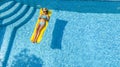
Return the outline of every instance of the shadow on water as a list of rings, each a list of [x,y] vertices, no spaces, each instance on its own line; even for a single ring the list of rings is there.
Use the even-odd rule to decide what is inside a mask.
[[[6,31],[6,27],[2,27],[1,29],[0,27],[0,50],[2,45],[2,44],[5,32]]]
[[[7,23],[3,24],[2,25],[3,20],[9,17],[10,17],[20,10],[20,9],[22,6],[22,4],[21,4],[16,8],[18,9],[15,9],[12,13],[8,13],[10,14],[3,16],[5,17],[0,17],[0,50],[2,45],[4,35],[6,30],[6,26],[7,26],[17,21],[17,19],[18,21],[20,17],[21,18],[23,15],[24,17],[24,13],[28,11],[27,10],[23,12],[23,14],[19,15],[19,17],[15,17],[17,18]],[[13,6],[9,5],[11,6],[8,6],[7,8],[11,8],[9,7],[12,6],[10,7],[14,6],[12,5]],[[1,10],[4,11],[4,10],[5,9]]]
[[[12,20],[10,21],[0,25],[0,27],[5,27],[6,26],[14,23],[24,16],[28,11],[30,7],[28,5],[25,10],[18,16]]]
[[[0,6],[9,1],[14,1],[12,0],[0,0]]]
[[[14,55],[15,60],[13,61],[11,67],[42,67],[43,63],[42,59],[39,58],[34,55],[32,55],[29,53],[30,51],[26,49],[23,50],[18,54],[15,56]]]
[[[29,21],[33,16],[36,11],[36,9],[33,9],[31,14],[28,16],[30,17],[28,17],[22,22],[20,23],[22,24],[20,24],[13,29],[10,39],[6,53],[4,59],[3,63],[3,67],[6,67],[8,59],[9,59],[10,53],[13,46],[13,43],[18,29]]]
[[[0,13],[4,12],[8,10],[13,7],[16,3],[14,0],[11,4],[10,4],[5,8],[1,10],[0,9]],[[0,6],[5,4],[7,1],[7,0],[3,1],[3,3],[1,0],[0,5]]]
[[[44,0],[46,1],[42,0],[27,0],[23,2],[20,0],[15,0],[15,1],[23,3],[28,5],[33,6],[37,8],[45,7],[51,9],[56,10],[60,11],[58,10],[67,11],[77,12],[84,13],[120,13],[120,3],[119,5],[120,2],[118,1],[113,1],[115,2],[109,1],[110,2],[106,1],[87,1],[73,0],[75,1],[71,0],[70,1],[68,0]],[[29,1],[31,2],[28,2]]]
[[[24,5],[20,4],[15,10],[7,15],[6,15],[2,17],[0,17],[0,19],[5,19],[10,17],[17,13],[22,7]],[[14,7],[14,6],[13,5],[13,7]]]
[[[61,49],[62,38],[64,33],[64,30],[67,23],[67,21],[57,19],[55,25],[52,35],[52,39],[51,46],[52,49]]]
[[[4,35],[6,30],[6,27],[0,27],[0,50],[2,45]],[[0,24],[1,24],[3,20],[0,20]]]
[[[2,18],[0,18],[1,19],[0,22],[0,35],[1,33],[0,38],[0,50],[2,45],[2,44],[5,31],[6,31],[6,27],[9,25],[14,23],[24,16],[26,14],[30,7],[29,6],[27,7],[26,8],[21,14],[9,22],[5,23],[6,24],[1,24],[3,23],[3,19],[4,19],[10,16],[10,15],[15,15],[12,13],[16,12],[20,9],[17,9],[21,7],[21,4],[16,10],[11,13],[13,14],[9,14],[9,16],[7,15]]]

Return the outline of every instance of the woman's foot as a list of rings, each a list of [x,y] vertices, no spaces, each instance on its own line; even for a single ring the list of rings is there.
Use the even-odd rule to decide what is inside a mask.
[[[35,43],[35,41],[32,42]]]
[[[34,38],[33,43],[36,43],[36,40]]]
[[[37,42],[36,38],[33,43],[37,43]]]

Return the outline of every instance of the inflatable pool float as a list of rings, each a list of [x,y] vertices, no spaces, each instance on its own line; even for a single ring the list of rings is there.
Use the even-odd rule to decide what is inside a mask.
[[[41,29],[40,35],[39,35],[36,43],[40,43],[44,34],[45,31],[48,25],[48,22],[50,21],[46,21],[46,24],[42,30]],[[38,19],[35,26],[33,33],[30,39],[31,42],[35,41],[34,40],[35,35],[37,27],[40,21],[40,19]],[[52,12],[50,9],[48,12],[49,17],[50,15],[51,17]],[[42,14],[43,12],[41,8],[39,14]]]

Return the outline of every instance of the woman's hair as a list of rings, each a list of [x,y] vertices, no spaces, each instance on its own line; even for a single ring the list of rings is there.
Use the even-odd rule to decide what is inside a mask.
[[[48,9],[46,8],[42,8],[42,12],[43,10],[47,10],[46,11],[48,15]]]

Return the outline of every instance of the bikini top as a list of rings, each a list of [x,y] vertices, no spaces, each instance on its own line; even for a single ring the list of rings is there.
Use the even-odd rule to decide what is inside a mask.
[[[42,15],[42,16],[39,17],[43,19],[49,20],[47,16],[46,15]]]

